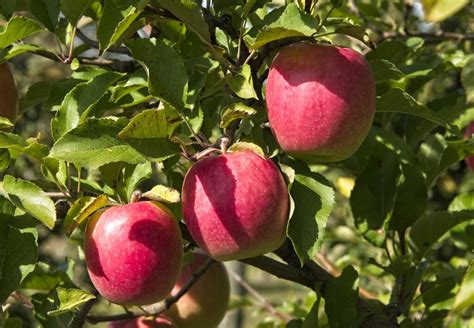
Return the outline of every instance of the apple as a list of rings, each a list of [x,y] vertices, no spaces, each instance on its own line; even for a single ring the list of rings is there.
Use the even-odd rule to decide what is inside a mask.
[[[266,88],[266,102],[270,126],[282,150],[294,157],[311,162],[331,162],[343,160],[354,154],[368,134],[374,118],[376,93],[373,73],[362,55],[352,49],[318,44],[297,43],[283,48],[274,59],[270,68]]]
[[[18,99],[18,94],[15,81],[11,71],[7,62],[3,62],[5,63],[0,64],[0,115],[9,119],[10,121],[15,122],[17,116],[19,104]]]
[[[471,138],[474,133],[474,122],[471,122],[466,129],[464,133],[464,137],[467,138]],[[469,170],[474,170],[474,156],[470,156],[465,158],[466,165],[471,169]]]
[[[187,173],[184,180],[182,190],[182,205],[184,220],[193,239],[199,247],[215,259],[220,261],[233,260],[252,257],[270,252],[279,247],[285,239],[289,208],[289,202],[287,189],[284,179],[275,164],[270,160],[250,151],[226,152],[222,155],[206,157],[195,163]]]
[[[181,328],[216,328],[225,316],[230,297],[230,284],[228,274],[223,264],[219,262],[213,262],[191,287],[170,309],[166,314]],[[176,284],[171,294],[176,295],[181,289],[191,278],[194,272],[198,270],[205,264],[209,257],[203,254],[194,253],[192,261],[184,266]]]
[[[84,247],[87,270],[93,284],[99,293],[111,302],[123,305],[144,305],[154,303],[163,299],[171,292],[179,273],[183,255],[181,234],[177,221],[166,207],[156,202],[143,201],[109,208],[104,211],[100,211],[91,217],[86,228],[84,243]]]
[[[158,316],[160,317],[150,319],[144,318],[129,319],[116,321],[109,322],[108,328],[176,328],[176,326],[171,319],[163,316]]]

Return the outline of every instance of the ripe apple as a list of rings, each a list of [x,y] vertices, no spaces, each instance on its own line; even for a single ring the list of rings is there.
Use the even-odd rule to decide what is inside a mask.
[[[284,47],[275,58],[270,68],[266,89],[266,101],[270,126],[279,144],[283,150],[294,157],[313,162],[330,162],[343,160],[351,156],[359,147],[367,135],[372,124],[375,110],[375,85],[373,73],[362,55],[352,49],[327,45],[299,43]]]
[[[466,129],[464,133],[464,137],[467,138],[471,138],[474,133],[474,122],[471,122]],[[469,170],[474,170],[474,156],[470,156],[465,158],[466,165],[471,169]]]
[[[238,151],[205,158],[195,163],[185,176],[182,189],[182,204],[184,220],[193,238],[197,245],[215,259],[222,261],[246,258],[268,253],[279,247],[285,239],[288,216],[289,199],[285,182],[280,172],[272,161],[250,151]]]
[[[5,63],[0,64],[0,115],[9,119],[10,121],[15,122],[17,115],[19,103],[18,100],[18,94],[14,78],[7,62],[3,62]]]
[[[163,316],[159,316],[159,317],[152,319],[141,318],[113,321],[109,323],[108,328],[176,328],[176,326],[171,319]]]
[[[99,293],[111,302],[124,305],[143,305],[157,302],[165,298],[173,288],[180,270],[183,255],[181,234],[177,221],[168,209],[159,203],[145,201],[119,206],[114,206],[96,214],[89,220],[86,230],[84,244],[85,256],[88,272],[92,282]]]
[[[230,296],[230,284],[228,274],[223,264],[219,262],[213,262],[192,286],[189,291],[182,296],[170,309],[167,313],[180,328],[216,328],[225,316]],[[177,282],[171,294],[175,296],[190,279],[194,273],[198,270],[205,264],[209,257],[203,254],[193,253],[194,257],[190,263],[183,267]]]

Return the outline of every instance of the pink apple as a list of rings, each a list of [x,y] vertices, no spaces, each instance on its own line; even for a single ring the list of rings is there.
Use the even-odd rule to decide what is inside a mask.
[[[351,156],[359,147],[367,135],[372,124],[375,110],[375,85],[373,73],[362,55],[352,49],[327,45],[299,43],[283,48],[275,58],[270,69],[266,89],[266,101],[270,125],[279,144],[283,150],[294,157],[314,162],[330,162],[343,160]]]
[[[161,315],[160,317],[148,319],[149,318],[140,318],[115,321],[109,323],[108,328],[175,328],[177,327],[170,318],[165,317]]]
[[[113,303],[125,305],[143,305],[157,302],[165,298],[172,289],[179,273],[183,255],[181,234],[177,221],[166,207],[156,202],[138,202],[120,206],[115,206],[95,215],[90,219],[86,230],[84,244],[87,269],[92,282],[100,294]]]
[[[211,157],[204,158],[193,165],[186,175],[182,189],[182,203],[184,220],[195,242],[213,258],[223,261],[252,257],[270,252],[279,247],[285,239],[288,216],[288,194],[284,179],[278,169],[272,161],[249,151],[239,151]]]
[[[171,308],[167,313],[180,328],[216,328],[225,316],[230,296],[230,284],[228,274],[223,264],[219,262],[213,262],[192,286],[189,291],[180,298]],[[186,283],[191,279],[192,275],[204,265],[209,258],[208,256],[194,252],[194,257],[192,261],[183,268],[176,284],[171,294],[176,295]]]
[[[464,133],[465,138],[471,138],[474,133],[474,122],[471,122],[466,129]],[[466,165],[471,169],[469,170],[474,170],[474,156],[470,156],[465,158]]]

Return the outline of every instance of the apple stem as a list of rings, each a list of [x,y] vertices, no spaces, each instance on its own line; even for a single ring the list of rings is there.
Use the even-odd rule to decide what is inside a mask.
[[[141,191],[137,190],[133,192],[130,198],[130,203],[135,203],[141,200],[142,196],[142,195]]]

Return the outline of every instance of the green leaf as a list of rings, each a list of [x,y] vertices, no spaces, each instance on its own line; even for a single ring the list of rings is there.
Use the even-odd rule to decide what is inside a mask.
[[[439,134],[435,134],[433,135],[429,135],[424,143],[420,147],[418,157],[421,166],[426,176],[427,185],[430,186],[442,172],[455,163],[456,163],[468,156],[474,155],[474,144],[467,140],[457,140],[449,141]]]
[[[472,260],[460,286],[455,298],[454,303],[450,311],[455,314],[459,314],[473,305],[474,305],[474,263]]]
[[[29,289],[45,291],[49,291],[55,288],[61,283],[72,283],[65,271],[56,270],[54,267],[42,262],[37,262],[34,271],[29,274],[21,283],[20,289]]]
[[[471,55],[467,61],[462,69],[461,74],[461,81],[466,94],[467,101],[471,103],[474,103],[474,55]]]
[[[295,179],[291,187],[290,192],[295,204],[294,212],[289,221],[287,233],[302,264],[312,259],[320,247],[325,234],[326,224],[329,216],[335,204],[335,195],[334,191],[323,177],[314,173],[308,172],[304,175],[300,174],[295,174]]]
[[[87,82],[76,85],[65,97],[54,118],[51,123],[52,133],[53,137],[57,140],[66,133],[78,126],[78,124],[86,119],[95,105],[102,99],[110,86],[119,79],[123,75],[113,72],[108,72],[96,76]]]
[[[474,211],[470,210],[465,211],[451,212],[442,211],[430,213],[423,216],[414,223],[410,231],[410,238],[413,251],[418,257],[422,257],[429,248],[451,229],[463,222],[474,219]]]
[[[140,14],[149,1],[145,0],[140,1],[136,0],[106,0],[103,13],[99,22],[97,30],[97,37],[100,45],[100,49],[104,51],[116,43],[127,29]]]
[[[230,152],[246,151],[250,151],[253,152],[262,157],[265,157],[264,151],[256,144],[248,142],[238,142],[231,145],[228,150]]]
[[[451,291],[456,285],[455,279],[452,277],[448,277],[438,276],[436,281],[428,281],[424,283],[420,287],[421,295],[426,308],[429,308],[434,305],[441,302],[451,298],[455,295]]]
[[[296,36],[311,36],[316,33],[318,24],[314,17],[300,10],[296,4],[291,2],[286,7],[273,10],[270,14],[266,16],[264,21],[265,25],[257,35],[254,41],[247,39],[245,40],[250,43],[248,48],[257,49],[270,42],[284,38]]]
[[[452,201],[449,206],[448,211],[452,212],[455,211],[470,210],[474,210],[474,192],[469,192],[471,193],[461,194],[457,195]]]
[[[220,128],[226,128],[234,121],[239,119],[248,118],[256,114],[258,112],[253,108],[248,106],[242,103],[233,103],[226,106],[223,110],[221,115]]]
[[[136,115],[118,135],[119,139],[136,138],[170,138],[175,130],[182,122],[181,118],[177,115],[170,113],[164,109],[152,109],[143,111]]]
[[[58,287],[57,289],[57,293],[59,300],[60,304],[58,309],[52,311],[48,311],[48,315],[53,316],[57,316],[62,314],[73,310],[84,303],[88,301],[96,298],[96,296],[89,292],[84,290],[76,289],[69,289]]]
[[[37,232],[35,228],[29,227],[20,227],[21,219],[6,215],[2,213],[0,216],[0,303],[5,302],[11,292],[17,289],[28,274],[34,270],[38,255]]]
[[[330,328],[345,328],[358,327],[356,320],[357,319],[358,283],[358,272],[351,266],[346,266],[339,277],[329,281],[326,287],[324,298],[325,298],[325,311],[327,315]]]
[[[63,227],[64,231],[67,235],[71,235],[74,230],[83,222],[90,216],[95,212],[109,204],[108,199],[106,195],[101,195],[97,197],[93,197],[87,196],[81,197],[74,202],[68,211],[64,220]]]
[[[440,22],[453,15],[460,10],[469,3],[469,0],[459,0],[455,1],[449,0],[422,0],[423,5],[426,17],[427,20],[433,22]]]
[[[93,0],[61,0],[61,10],[64,15],[71,25],[76,26],[78,21],[82,16],[87,8],[89,7]]]
[[[125,199],[130,200],[131,197],[134,191],[139,187],[140,183],[146,180],[151,178],[152,174],[152,168],[149,162],[132,166],[130,165],[126,166],[123,173],[125,188]]]
[[[76,128],[70,131],[60,138],[54,145],[49,156],[61,160],[67,161],[88,169],[94,169],[108,163],[124,161],[133,164],[142,163],[146,160],[141,154],[128,144],[118,139],[117,134],[126,126],[126,120],[122,119],[115,120],[111,118],[103,119],[92,119],[87,120]]]
[[[395,202],[389,224],[389,229],[400,231],[409,227],[422,215],[426,207],[428,193],[424,176],[422,171],[418,165],[412,161],[408,161],[401,164],[401,180],[398,185],[398,189]]]
[[[320,301],[321,299],[319,295],[318,296],[311,308],[304,321],[301,327],[302,328],[318,328],[320,327],[319,322],[319,311]]]
[[[7,169],[10,163],[10,152],[6,149],[0,149],[0,172],[2,172]]]
[[[8,22],[4,30],[0,35],[0,49],[5,48],[13,43],[22,39],[26,37],[34,34],[42,30],[40,25],[34,21],[28,18],[21,16],[13,16]]]
[[[335,33],[347,35],[361,41],[368,46],[374,50],[375,46],[371,40],[365,28],[361,26],[351,25],[349,26],[343,26],[336,28]]]
[[[162,161],[176,154],[180,151],[179,145],[170,141],[170,140],[163,138],[128,138],[122,140],[132,147],[137,151],[148,159],[154,161]]]
[[[50,31],[55,32],[59,20],[60,6],[60,0],[28,0],[28,6],[31,13]]]
[[[376,98],[376,109],[378,113],[388,112],[405,114],[421,118],[435,123],[452,131],[453,127],[451,126],[427,107],[417,102],[412,96],[400,89],[396,88],[392,88],[386,93]]]
[[[8,118],[4,117],[1,117],[0,115],[0,129],[3,129],[13,127],[14,125]]]
[[[354,188],[351,193],[350,202],[355,222],[359,229],[364,235],[368,239],[374,244],[379,245],[383,242],[384,236],[375,231],[380,229],[391,216],[397,195],[397,183],[400,175],[399,160],[399,156],[392,148],[387,141],[378,136],[368,163],[356,180]]]
[[[186,102],[186,98],[188,85],[188,74],[181,56],[174,50],[162,41],[154,39],[139,39],[127,41],[126,44],[132,52],[133,57],[143,65],[148,74],[149,90],[152,95],[162,99],[178,109],[183,109]]]
[[[174,203],[178,203],[180,200],[180,192],[172,188],[162,185],[157,185],[147,192],[144,193],[143,196],[149,199],[161,202]]]
[[[253,83],[250,65],[246,64],[241,67],[239,71],[233,74],[226,76],[226,80],[231,88],[240,98],[247,99],[258,99],[257,95],[254,88]]]
[[[204,18],[201,10],[199,2],[192,0],[156,0],[155,2],[160,6],[172,13],[178,20],[182,22],[190,29],[199,36],[202,40],[208,44],[210,43],[209,27]]]
[[[40,221],[50,229],[53,229],[56,219],[56,212],[54,203],[48,195],[40,188],[36,185],[28,181],[27,181],[8,175],[4,177],[3,184],[3,188],[7,194],[11,202],[16,206]]]
[[[405,76],[402,71],[393,63],[387,60],[383,59],[376,59],[368,61],[368,62],[374,75],[375,80],[377,83],[381,82],[385,82],[391,80],[398,80]]]

